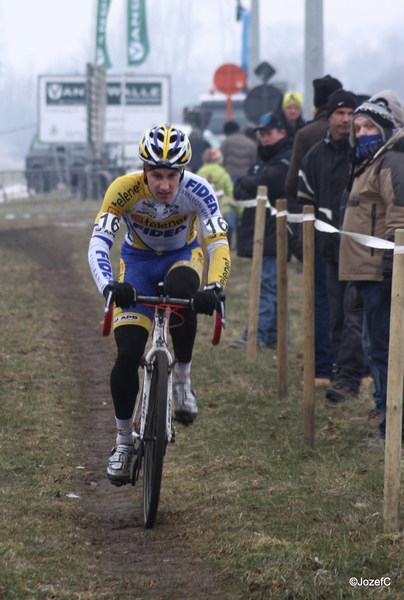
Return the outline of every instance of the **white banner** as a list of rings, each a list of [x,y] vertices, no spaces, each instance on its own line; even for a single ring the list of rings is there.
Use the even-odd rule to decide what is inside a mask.
[[[105,143],[138,144],[142,135],[147,128],[164,123],[170,122],[170,76],[146,76],[107,77],[106,102]],[[86,76],[39,76],[39,140],[48,143],[87,143]]]

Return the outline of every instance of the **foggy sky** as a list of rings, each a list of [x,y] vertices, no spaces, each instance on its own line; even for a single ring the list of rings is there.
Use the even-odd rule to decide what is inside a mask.
[[[24,0],[0,0],[0,132],[37,122],[37,74],[84,74],[86,62],[93,59],[93,26],[95,5],[89,0],[38,0],[31,2]],[[172,121],[180,122],[183,106],[197,103],[198,96],[212,88],[214,71],[224,62],[241,63],[241,24],[235,20],[236,0],[147,0],[150,53],[146,62],[131,73],[170,74],[172,89]],[[402,38],[404,7],[395,0],[385,0],[382,4],[373,0],[324,0],[324,28],[325,72],[339,78],[346,88],[358,93],[375,93],[381,89],[392,88],[404,99],[404,42]],[[289,0],[285,1],[261,0],[260,13],[260,55],[277,69],[276,79],[286,82],[289,89],[303,91],[303,58],[304,0]],[[122,41],[125,35],[123,18],[124,0],[111,0],[108,30],[108,45],[114,73],[120,73],[125,59]],[[33,134],[33,129],[0,136],[0,170],[24,157]]]

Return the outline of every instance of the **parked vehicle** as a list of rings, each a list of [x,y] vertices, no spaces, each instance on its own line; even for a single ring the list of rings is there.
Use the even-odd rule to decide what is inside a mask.
[[[117,177],[124,174],[125,170],[119,163],[118,159],[114,152],[116,148],[106,145],[104,150],[99,156],[95,156],[90,147],[84,144],[56,144],[40,142],[35,135],[25,161],[25,175],[30,193],[48,193],[62,186],[66,187],[70,193],[82,199],[90,197],[99,198],[103,196],[110,183]]]

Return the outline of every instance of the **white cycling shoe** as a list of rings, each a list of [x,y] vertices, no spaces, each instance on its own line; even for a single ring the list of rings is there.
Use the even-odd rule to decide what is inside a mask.
[[[126,484],[130,481],[131,465],[132,459],[136,450],[133,445],[120,444],[112,449],[109,459],[107,470],[108,477],[113,484],[117,486],[121,486]]]
[[[185,425],[192,424],[197,415],[198,411],[195,392],[190,387],[190,383],[177,382],[173,383],[173,387],[174,409],[176,420]]]

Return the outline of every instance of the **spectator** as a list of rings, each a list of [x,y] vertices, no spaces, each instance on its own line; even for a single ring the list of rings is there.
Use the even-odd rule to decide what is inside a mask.
[[[357,97],[351,92],[339,88],[329,96],[327,106],[327,116],[330,130],[324,139],[313,146],[303,159],[299,176],[298,201],[303,204],[314,204],[316,217],[340,229],[341,198],[347,186],[350,172],[351,151],[348,139],[353,112],[357,105]],[[362,344],[363,308],[361,300],[353,282],[339,281],[338,273],[339,251],[339,233],[323,233],[316,230],[316,244],[326,262],[328,295],[330,310],[330,340],[336,363],[334,385],[326,391],[326,398],[334,402],[340,402],[358,394],[365,367],[365,359]]]
[[[223,157],[221,151],[217,148],[207,148],[202,155],[203,165],[198,171],[197,174],[208,180],[208,182],[217,187],[216,191],[222,190],[224,196],[220,203],[221,214],[228,223],[230,210],[232,207],[226,198],[233,198],[233,183],[228,173],[222,165]],[[241,216],[242,210],[240,207],[235,210],[239,211],[238,216]]]
[[[257,143],[240,131],[238,123],[234,121],[227,121],[224,125],[223,131],[226,137],[222,142],[220,148],[223,155],[223,166],[230,175],[234,182],[237,178],[245,175],[251,166],[255,162],[257,153]]]
[[[257,135],[254,127],[250,126],[246,126],[243,131],[244,135],[253,141],[257,148]]]
[[[208,141],[203,138],[200,128],[194,127],[191,132],[189,136],[189,140],[191,144],[192,152],[192,156],[188,166],[189,170],[196,173],[203,163],[202,159],[202,155],[205,150],[211,147]]]
[[[403,200],[404,178],[404,133],[401,129],[395,130],[394,116],[387,106],[386,102],[369,102],[360,105],[354,112],[351,129],[350,142],[354,150],[354,161],[352,175],[349,187],[349,201],[346,207],[343,224],[343,231],[375,236],[382,239],[393,241],[396,229],[404,227],[404,204]],[[383,445],[385,437],[385,423],[387,384],[393,251],[366,247],[350,237],[342,234],[340,245],[339,278],[343,281],[355,281],[363,300],[365,320],[368,331],[372,373],[380,396],[375,398],[376,408],[383,417],[379,424],[378,438],[369,442]]]
[[[257,149],[258,144],[241,132],[238,123],[234,121],[227,121],[224,125],[223,131],[226,137],[222,142],[220,148],[223,155],[223,166],[229,174],[232,179],[233,183],[240,177],[244,176],[256,159]],[[240,224],[240,219],[234,207],[232,206],[227,214],[228,222],[228,238],[230,247],[232,248],[232,238],[235,231],[238,240]]]
[[[256,198],[258,186],[267,186],[269,200],[273,206],[277,199],[284,197],[284,186],[292,149],[292,141],[287,135],[282,113],[267,113],[260,118],[257,128],[260,138],[257,160],[245,176],[237,179],[234,188],[234,195],[236,200]],[[260,347],[267,348],[274,347],[277,342],[277,279],[276,256],[276,217],[271,215],[269,207],[266,211],[265,234],[261,280],[257,342]],[[244,257],[252,257],[256,207],[247,207],[243,210],[238,255]],[[231,342],[230,346],[234,348],[245,348],[247,344],[247,327],[242,339]]]
[[[291,163],[286,180],[285,187],[287,196],[296,199],[298,187],[298,175],[302,160],[305,155],[314,144],[322,140],[326,135],[328,128],[328,122],[326,114],[328,98],[336,89],[342,88],[342,83],[329,75],[313,80],[315,117],[295,134]],[[325,262],[317,246],[315,252],[315,386],[328,387],[333,376],[333,368],[334,358],[329,339],[330,323],[330,313],[326,281],[326,267]]]
[[[286,126],[286,130],[288,135],[293,138],[298,130],[299,130],[306,124],[302,117],[303,101],[302,95],[298,92],[288,92],[283,96],[282,109]]]

